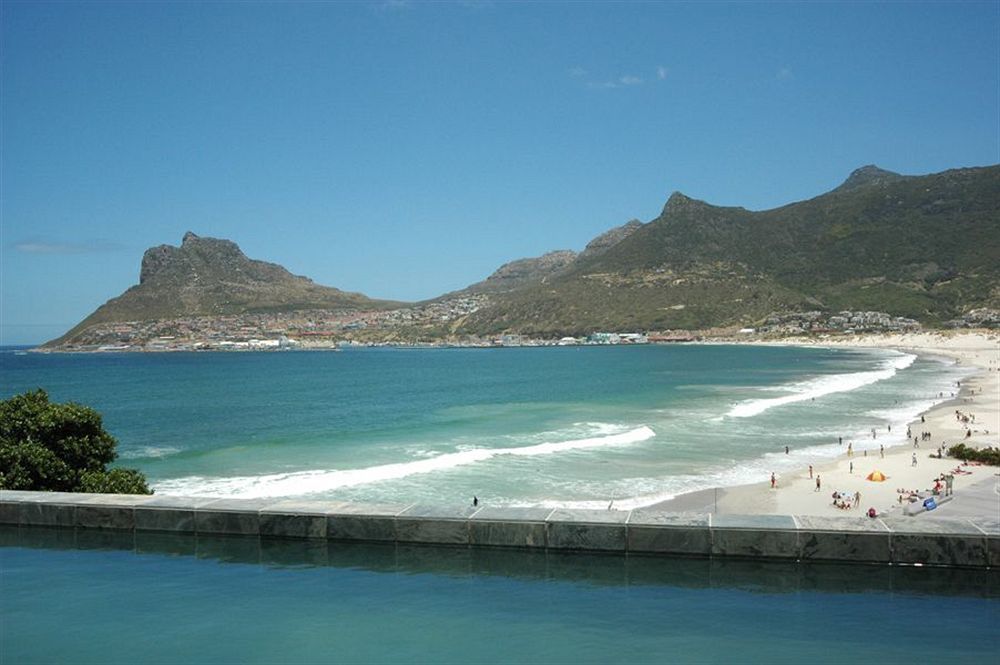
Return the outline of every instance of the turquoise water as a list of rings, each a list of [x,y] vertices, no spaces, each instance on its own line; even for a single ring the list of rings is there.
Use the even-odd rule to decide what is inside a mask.
[[[256,497],[302,496],[348,500],[466,502],[473,494],[492,504],[604,507],[611,501],[623,508],[650,504],[687,491],[766,480],[772,470],[781,473],[842,452],[850,440],[858,450],[902,441],[907,420],[948,394],[967,370],[938,360],[889,351],[731,346],[647,346],[639,347],[484,349],[363,349],[340,352],[141,354],[0,354],[0,397],[42,386],[57,400],[75,400],[97,408],[120,443],[121,463],[141,468],[159,493]]]
[[[786,663],[993,663],[1000,649],[998,575],[984,571],[667,559],[490,550],[407,547],[182,536],[0,527],[0,577],[2,581],[0,663],[303,663],[307,662]]]

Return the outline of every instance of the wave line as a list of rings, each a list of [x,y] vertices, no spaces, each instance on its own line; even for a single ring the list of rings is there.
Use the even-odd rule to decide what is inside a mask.
[[[644,426],[613,435],[558,442],[548,442],[529,446],[490,449],[480,448],[439,455],[428,459],[381,465],[357,469],[335,470],[313,470],[279,474],[222,478],[194,476],[165,480],[156,484],[154,489],[160,494],[192,496],[229,496],[245,498],[266,498],[305,495],[389,480],[394,480],[413,475],[451,469],[502,456],[536,456],[590,448],[624,446],[650,439],[656,434],[649,426]]]
[[[904,354],[884,361],[879,369],[870,371],[829,375],[781,387],[794,392],[780,397],[748,400],[735,405],[726,415],[730,417],[744,418],[758,415],[774,407],[805,401],[835,393],[848,392],[876,382],[891,378],[899,371],[909,367],[917,357],[911,354]]]

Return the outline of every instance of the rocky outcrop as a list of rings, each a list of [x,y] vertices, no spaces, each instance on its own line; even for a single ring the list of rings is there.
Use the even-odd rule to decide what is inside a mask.
[[[466,292],[477,293],[492,293],[510,291],[530,283],[541,282],[551,276],[559,273],[573,263],[577,256],[576,252],[569,250],[557,250],[538,257],[520,259],[504,264],[485,280],[467,288]]]
[[[601,234],[589,242],[580,254],[580,258],[587,258],[599,255],[631,235],[635,231],[642,227],[642,223],[639,220],[633,219],[621,226],[613,228]]]
[[[205,237],[189,232],[184,235],[181,246],[162,245],[146,250],[142,260],[139,283],[106,303],[62,337],[48,345],[69,344],[89,327],[101,323],[132,321],[148,321],[189,317],[238,315],[250,312],[276,312],[302,310],[330,310],[355,308],[378,309],[397,306],[399,304],[373,300],[361,294],[345,292],[335,288],[317,285],[310,279],[294,275],[279,265],[248,258],[234,241]]]

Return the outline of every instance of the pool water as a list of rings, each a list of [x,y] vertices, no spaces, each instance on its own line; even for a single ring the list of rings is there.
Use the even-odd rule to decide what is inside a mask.
[[[0,527],[0,663],[356,662],[536,662],[571,663],[716,662],[819,663],[826,662],[993,662],[1000,650],[1000,574],[988,571],[705,560],[481,549],[267,540],[257,538]]]

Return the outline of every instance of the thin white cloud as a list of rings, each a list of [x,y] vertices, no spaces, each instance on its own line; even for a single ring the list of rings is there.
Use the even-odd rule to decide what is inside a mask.
[[[49,254],[56,255],[77,254],[98,253],[116,251],[124,248],[120,244],[98,239],[84,242],[64,242],[36,239],[32,239],[13,244],[14,249],[21,253],[32,254]]]
[[[643,84],[647,81],[643,77],[632,74],[622,74],[609,79],[596,79],[591,77],[589,71],[579,66],[574,66],[568,70],[569,76],[581,82],[586,88],[594,90],[606,90],[638,86]]]
[[[657,78],[660,80],[665,80],[669,73],[669,68],[662,66],[658,66],[656,70]]]

